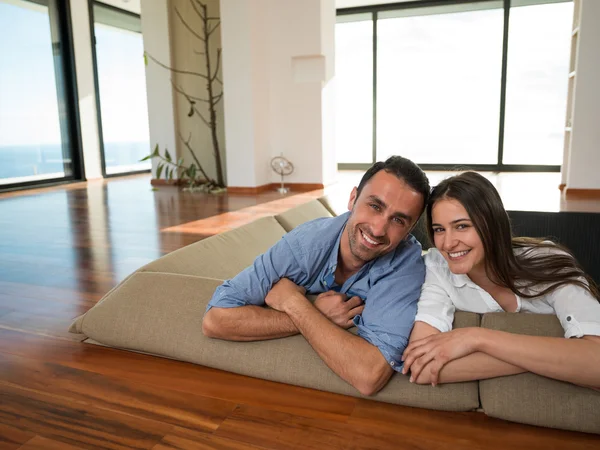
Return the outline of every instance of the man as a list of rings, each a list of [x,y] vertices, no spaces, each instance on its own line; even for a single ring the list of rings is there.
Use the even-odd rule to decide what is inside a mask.
[[[348,204],[349,212],[334,218],[317,219],[297,227],[237,276],[217,288],[208,306],[203,322],[203,332],[208,337],[241,341],[272,339],[301,333],[324,361],[334,372],[365,395],[373,395],[385,385],[394,371],[402,371],[401,358],[412,328],[425,269],[421,256],[421,245],[409,233],[422,213],[429,195],[429,183],[423,171],[410,160],[394,155],[386,161],[374,164],[364,175],[358,187],[353,189]],[[313,305],[304,294],[319,294]],[[353,325],[357,325],[358,335],[345,331]]]

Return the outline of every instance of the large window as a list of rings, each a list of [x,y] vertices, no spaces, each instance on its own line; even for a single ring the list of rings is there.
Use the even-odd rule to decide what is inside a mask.
[[[562,163],[567,98],[569,57],[570,53],[570,34],[572,25],[573,9],[572,2],[537,5],[513,6],[510,11],[507,84],[506,91],[506,108],[503,163],[508,164],[551,164],[558,165]]]
[[[471,168],[482,170],[539,170],[558,171],[561,160],[566,107],[572,2],[565,0],[483,0],[469,2],[448,0],[429,6],[416,2],[339,10],[336,28],[337,126],[336,154],[342,168],[360,168],[394,154],[401,154],[430,169]]]
[[[120,174],[151,169],[151,161],[138,162],[150,152],[148,119],[141,25],[139,16],[95,3],[93,8],[96,58],[99,93],[104,170],[106,175]]]
[[[53,0],[40,1],[10,0],[0,0],[0,90],[0,189],[52,180],[80,178],[80,174],[76,147],[72,136],[73,108],[68,107],[65,54],[66,44],[61,37],[61,27],[59,19],[60,8],[65,6]]]
[[[370,163],[373,157],[372,153],[373,143],[373,47],[372,43],[373,29],[373,23],[370,19],[370,14],[365,14],[347,22],[338,22],[335,32],[336,42],[336,57],[335,61],[336,81],[336,141],[338,162],[351,163]]]

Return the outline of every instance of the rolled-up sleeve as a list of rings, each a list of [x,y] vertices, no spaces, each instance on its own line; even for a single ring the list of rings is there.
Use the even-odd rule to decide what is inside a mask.
[[[374,284],[369,291],[363,314],[355,317],[354,322],[358,329],[358,335],[378,348],[390,366],[397,371],[401,371],[403,363],[401,358],[407,344],[414,321],[421,286],[423,282],[425,269],[422,263],[411,268],[411,272],[383,278]]]
[[[577,337],[578,338],[588,335],[600,336],[600,303],[583,287],[571,284],[567,284],[562,286],[551,293],[547,299],[550,304],[554,309],[557,316],[565,332],[565,338]]]
[[[442,332],[446,332],[451,331],[454,318],[455,307],[446,289],[436,271],[436,267],[427,266],[425,281],[422,286],[415,321],[420,321],[428,324]]]
[[[229,308],[251,305],[263,306],[265,303],[264,299],[274,283],[285,277],[299,285],[304,284],[306,277],[305,273],[294,254],[285,236],[265,253],[257,257],[254,262],[235,277],[226,281],[216,289],[206,309],[208,312],[212,307]]]

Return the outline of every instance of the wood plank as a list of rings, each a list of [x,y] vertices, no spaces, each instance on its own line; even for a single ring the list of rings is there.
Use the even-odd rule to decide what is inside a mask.
[[[57,363],[71,367],[173,390],[234,402],[261,406],[278,411],[289,412],[295,415],[345,421],[354,408],[355,398],[237,375],[193,364],[88,344],[82,344],[54,338],[43,338],[13,330],[0,329],[0,352]]]
[[[79,305],[83,303],[93,306],[106,292],[81,291],[78,289],[54,287],[56,288],[42,287],[31,284],[18,283],[13,281],[0,281],[0,291],[3,295],[10,296],[16,299],[23,297],[38,299],[45,299],[53,301]]]
[[[574,432],[529,426],[492,418],[477,412],[446,412],[407,407],[360,399],[347,424],[356,426],[363,425],[384,432],[391,432],[421,438],[427,438],[433,435],[451,444],[466,445],[476,448],[546,449],[600,449],[600,436]],[[543,440],[539,437],[543,433]]]
[[[392,432],[371,427],[367,425],[342,423],[321,419],[307,418],[245,405],[240,405],[230,417],[220,426],[215,435],[262,446],[285,450],[295,450],[350,449],[377,449],[382,450],[421,449],[425,450],[458,449],[472,449],[473,447],[456,442],[450,443],[438,439],[433,435],[426,437],[415,437],[409,434]]]
[[[35,437],[18,449],[21,450],[86,450],[82,447],[74,446],[66,443],[50,439],[40,436],[35,436]]]
[[[24,429],[51,439],[92,450],[99,449],[150,449],[174,428],[159,422],[118,413],[104,411],[93,406],[74,403],[63,398],[3,384],[0,384],[0,423],[18,423],[19,428]]]
[[[200,430],[212,431],[216,429],[234,408],[235,404],[230,402],[172,390],[98,374],[52,363],[0,353],[0,383],[26,388],[37,392],[55,395],[75,403],[93,406],[100,409],[128,414],[134,416],[158,421],[168,424]]]
[[[84,336],[69,333],[68,329],[72,321],[75,316],[71,314],[47,314],[34,312],[12,311],[0,316],[0,328],[31,333],[42,336],[57,337],[70,340],[80,341],[84,340]]]
[[[31,432],[9,425],[0,421],[0,450],[12,450],[20,448],[23,444],[33,438],[35,434]]]
[[[166,436],[151,450],[270,450],[266,447],[261,447],[246,443],[216,436],[208,434],[203,434],[186,429],[175,429],[172,434]]]

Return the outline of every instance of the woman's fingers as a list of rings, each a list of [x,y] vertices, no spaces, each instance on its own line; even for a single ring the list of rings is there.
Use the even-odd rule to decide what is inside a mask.
[[[438,357],[431,362],[430,369],[430,377],[431,385],[435,387],[438,383],[439,379],[439,374],[441,370],[447,361],[444,361]]]
[[[403,353],[402,358],[403,362],[409,355],[412,352],[417,348],[428,343],[433,336],[428,336],[428,337],[411,342],[406,348],[404,352]]]
[[[411,373],[410,378],[410,382],[416,382],[423,369],[428,363],[434,359],[434,354],[430,351],[425,353],[420,357],[415,360],[410,369]]]
[[[402,372],[403,374],[407,374],[409,370],[411,370],[412,366],[418,358],[422,357],[427,351],[425,345],[420,345],[422,346],[416,347],[405,353],[406,357],[403,356],[404,364]]]

